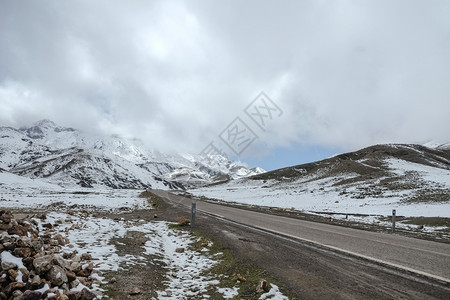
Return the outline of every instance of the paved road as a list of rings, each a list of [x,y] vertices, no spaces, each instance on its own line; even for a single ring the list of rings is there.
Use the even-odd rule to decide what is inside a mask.
[[[309,242],[386,264],[441,280],[450,283],[450,244],[440,243],[383,233],[378,233],[319,223],[261,213],[201,201],[197,201],[197,211],[212,214],[236,222]],[[192,200],[187,198],[167,193],[166,191],[152,191],[159,196],[182,205],[191,206]]]

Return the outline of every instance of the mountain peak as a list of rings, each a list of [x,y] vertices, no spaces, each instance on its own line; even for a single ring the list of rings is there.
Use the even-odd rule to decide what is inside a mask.
[[[35,126],[39,127],[50,128],[56,128],[58,125],[54,122],[48,119],[43,119],[33,124],[33,128]]]

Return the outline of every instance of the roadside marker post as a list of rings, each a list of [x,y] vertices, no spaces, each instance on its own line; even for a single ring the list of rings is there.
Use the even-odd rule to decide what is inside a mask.
[[[396,211],[394,208],[392,211],[392,232],[395,232],[395,223]]]
[[[196,212],[196,203],[194,202],[192,203],[191,212],[191,226],[194,226],[195,222]]]

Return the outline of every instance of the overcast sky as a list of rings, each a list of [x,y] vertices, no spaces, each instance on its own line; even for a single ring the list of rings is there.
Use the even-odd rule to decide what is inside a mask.
[[[15,1],[0,0],[0,125],[19,127],[47,117],[61,125],[107,134],[113,133],[140,138],[156,149],[198,153],[210,143],[232,154],[219,136],[238,117],[257,138],[239,154],[242,160],[270,169],[309,161],[379,143],[424,143],[430,141],[450,142],[450,1],[378,1],[191,1],[113,1],[109,0],[63,1]],[[263,91],[271,100],[272,113],[262,128],[243,111]]]

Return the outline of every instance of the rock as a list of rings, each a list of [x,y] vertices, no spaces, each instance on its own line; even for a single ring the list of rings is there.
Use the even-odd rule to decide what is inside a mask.
[[[5,249],[9,251],[13,251],[15,247],[15,244],[11,242],[4,242],[3,245]]]
[[[52,261],[53,259],[51,255],[44,255],[44,256],[34,259],[33,264],[34,267],[38,275],[39,274],[43,274],[51,269],[52,265]]]
[[[0,222],[4,224],[8,224],[10,223],[13,216],[11,212],[12,211],[7,211],[4,210],[0,211]]]
[[[24,236],[18,239],[17,239],[16,243],[18,247],[25,247],[29,248],[33,247],[31,238],[27,237],[28,236]]]
[[[25,291],[20,299],[23,300],[39,300],[41,297],[41,293],[36,291],[28,290],[26,291]]]
[[[14,251],[15,256],[21,257],[23,258],[30,257],[31,255],[31,249],[29,248],[15,248]]]
[[[33,289],[38,289],[40,287],[41,283],[41,279],[39,275],[35,275],[32,279],[31,281],[31,285]]]
[[[67,237],[63,237],[61,234],[57,234],[53,237],[59,242],[57,243],[61,246],[63,246],[69,243],[69,239]]]
[[[77,287],[80,283],[81,282],[77,279],[76,279],[73,281],[69,282],[69,289],[73,289]]]
[[[53,226],[51,223],[47,223],[42,225],[44,228],[50,229],[54,227]]]
[[[92,258],[91,254],[87,253],[83,253],[81,256],[81,260],[88,260],[88,261],[92,260]]]
[[[74,272],[70,271],[66,271],[67,279],[68,277],[68,282],[72,282],[72,281],[76,280],[76,274]]]
[[[23,292],[19,290],[15,290],[12,294],[12,295],[14,298],[19,297],[23,294]]]
[[[81,297],[81,291],[72,291],[67,294],[69,300],[79,300]]]
[[[77,276],[86,277],[88,277],[91,273],[91,271],[86,268],[87,269],[83,269],[78,272],[77,271]]]
[[[69,269],[76,273],[77,272],[79,272],[80,271],[82,267],[80,263],[76,262],[72,262]]]
[[[51,267],[51,268],[47,275],[47,278],[53,285],[60,286],[64,283],[68,283],[68,279],[65,271],[62,267],[55,265]]]
[[[423,225],[419,225],[417,228],[417,229],[422,230],[424,229],[424,226]]]
[[[96,298],[97,298],[96,295],[86,288],[85,288],[81,291],[81,295],[80,300],[92,300]]]
[[[77,277],[77,279],[80,283],[84,285],[84,286],[91,287],[92,283],[88,278],[84,277]]]
[[[6,261],[2,261],[1,263],[1,267],[3,271],[8,271],[8,270],[17,268],[17,265],[15,263]]]
[[[137,295],[142,293],[142,292],[138,287],[134,287],[129,291],[129,295]]]
[[[70,262],[60,256],[61,255],[55,254],[53,257],[52,263],[55,265],[57,265],[67,270],[70,270]]]
[[[23,259],[23,264],[30,269],[34,260],[35,259],[31,257],[27,257]]]
[[[113,283],[112,284],[117,282],[117,279],[114,277],[112,277],[109,281],[109,283]]]
[[[246,282],[246,278],[242,275],[238,273],[236,276],[236,280],[239,280],[241,282]]]
[[[0,277],[0,290],[4,287],[9,283],[8,279],[5,277]]]
[[[40,251],[40,250],[43,246],[43,245],[42,241],[38,240],[33,240],[32,243],[32,247],[36,252]]]
[[[200,287],[198,286],[194,286],[190,288],[190,291],[196,293],[200,291]]]
[[[9,284],[8,284],[3,291],[6,294],[11,294],[13,291],[18,290],[23,290],[25,287],[25,283],[21,282],[13,282]]]
[[[88,270],[92,272],[94,269],[94,265],[91,261],[86,268]]]
[[[20,225],[14,225],[10,227],[7,232],[9,233],[7,234],[14,235],[23,236],[27,236],[28,232],[26,228]]]
[[[267,281],[263,279],[261,279],[258,284],[256,288],[256,292],[258,293],[267,292],[270,290],[269,285]]]
[[[60,295],[59,291],[54,288],[48,290],[43,293],[42,298],[48,300],[58,300],[58,298]]]
[[[22,281],[26,283],[28,282],[30,275],[29,271],[27,270],[29,269],[21,268],[19,270],[22,274]]]
[[[176,248],[175,252],[180,253],[184,253],[185,252],[185,248]]]
[[[16,281],[16,279],[18,276],[19,275],[17,271],[13,269],[9,269],[8,272],[8,273],[13,281]]]

